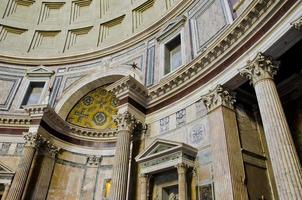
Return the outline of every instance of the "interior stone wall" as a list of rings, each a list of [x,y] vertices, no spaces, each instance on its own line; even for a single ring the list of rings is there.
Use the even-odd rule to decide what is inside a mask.
[[[62,199],[62,198],[66,200],[71,199],[96,199],[102,200],[104,196],[105,183],[107,179],[111,179],[112,168],[113,156],[106,156],[102,157],[101,162],[96,166],[92,166],[88,165],[87,160],[87,155],[81,154],[77,154],[69,152],[64,152],[58,156],[55,165],[53,172],[49,189],[47,196],[47,199]]]

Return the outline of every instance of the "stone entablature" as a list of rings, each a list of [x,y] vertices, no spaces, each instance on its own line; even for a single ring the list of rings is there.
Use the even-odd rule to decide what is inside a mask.
[[[156,139],[151,145],[134,159],[139,163],[140,169],[140,174],[152,174],[171,169],[175,168],[178,164],[183,164],[189,167],[194,167],[194,161],[198,150],[184,143],[174,142],[161,139]]]

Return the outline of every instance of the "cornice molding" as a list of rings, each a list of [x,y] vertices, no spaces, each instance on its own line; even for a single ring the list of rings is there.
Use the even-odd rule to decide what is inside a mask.
[[[170,95],[185,89],[192,84],[206,73],[213,69],[215,62],[221,61],[224,57],[228,57],[230,51],[238,45],[242,44],[244,39],[246,39],[247,33],[258,24],[261,24],[261,20],[258,20],[265,15],[267,10],[274,5],[278,4],[278,2],[274,0],[260,0],[256,1],[253,1],[243,14],[236,19],[233,24],[222,33],[212,44],[208,45],[207,49],[201,54],[188,64],[180,69],[175,73],[165,79],[161,80],[161,82],[150,89],[149,92],[150,106],[164,100],[164,98]]]
[[[0,116],[0,125],[18,125],[16,126],[23,125],[30,125],[32,121],[32,119],[27,116],[22,116],[18,117],[14,116]]]
[[[111,91],[117,98],[121,100],[122,99],[126,97],[129,97],[135,100],[143,106],[146,107],[147,104],[148,94],[147,88],[134,78],[133,77],[129,75],[129,76],[124,77],[112,84],[105,88],[107,91]]]

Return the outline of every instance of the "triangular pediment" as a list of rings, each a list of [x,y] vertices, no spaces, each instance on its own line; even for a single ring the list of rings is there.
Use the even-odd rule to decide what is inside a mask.
[[[13,173],[13,170],[4,164],[5,163],[0,162],[0,174],[7,173]]]
[[[160,139],[156,139],[150,144],[148,148],[145,149],[142,153],[137,156],[136,160],[139,160],[158,155],[164,154],[168,154],[169,152],[182,147],[184,145],[181,143]]]
[[[33,68],[28,70],[26,74],[28,75],[26,76],[33,77],[37,76],[40,77],[49,77],[53,75],[54,73],[54,71],[50,70],[43,66],[39,66],[35,68]]]
[[[176,30],[184,24],[186,20],[186,17],[184,16],[178,16],[178,17],[173,20],[172,20],[162,29],[157,37],[158,42],[159,41],[163,40],[168,36],[172,34],[172,32],[174,32]]]

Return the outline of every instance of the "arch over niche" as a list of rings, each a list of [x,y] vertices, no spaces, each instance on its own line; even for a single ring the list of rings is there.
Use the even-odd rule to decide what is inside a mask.
[[[67,91],[66,91],[62,97],[59,101],[55,108],[55,110],[61,118],[65,120],[72,109],[82,98],[90,92],[102,86],[110,84],[115,82],[125,76],[121,75],[112,75],[104,76],[104,74],[103,73],[101,77],[96,74],[95,74],[83,77],[80,81]]]

